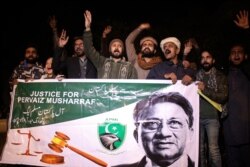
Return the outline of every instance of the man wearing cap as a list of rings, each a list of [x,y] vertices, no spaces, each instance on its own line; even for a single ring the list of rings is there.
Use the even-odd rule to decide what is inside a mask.
[[[136,38],[143,30],[151,28],[149,23],[143,23],[129,34],[127,38],[125,43],[126,45],[126,50],[129,62],[131,62],[134,66],[137,71],[138,75],[138,79],[146,79],[147,76],[151,68],[162,61],[161,57],[157,54],[156,49],[158,44],[156,40],[152,37],[151,36],[147,36],[141,39],[140,42],[140,52],[137,54],[135,47],[134,42]]]
[[[193,81],[195,80],[195,74],[196,74],[195,70],[194,70],[190,68],[184,68],[181,61],[178,60],[178,55],[180,51],[181,45],[180,41],[175,37],[170,37],[163,39],[160,44],[160,46],[164,54],[166,61],[163,62],[157,65],[151,69],[147,77],[147,79],[171,79],[173,84],[177,82],[177,80],[182,80],[183,85],[188,85]]]
[[[119,39],[114,39],[110,42],[109,49],[111,56],[111,58],[107,58],[101,55],[93,46],[92,34],[90,28],[92,20],[92,17],[90,11],[86,10],[84,14],[85,20],[85,25],[86,29],[85,29],[83,37],[85,44],[85,48],[86,56],[92,61],[94,65],[97,69],[98,74],[98,78],[107,79],[137,79],[137,72],[133,65],[129,62],[124,61],[123,58],[124,46],[123,42]]]

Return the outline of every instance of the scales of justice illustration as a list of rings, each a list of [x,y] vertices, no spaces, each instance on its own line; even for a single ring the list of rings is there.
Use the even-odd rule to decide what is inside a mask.
[[[54,151],[58,153],[62,153],[63,152],[63,148],[67,148],[76,153],[82,156],[99,165],[104,167],[108,166],[108,164],[102,160],[92,155],[77,148],[70,145],[69,145],[67,141],[71,139],[66,135],[63,133],[58,131],[54,133],[56,134],[48,145],[49,148]],[[17,130],[17,133],[21,135],[27,135],[28,137],[28,142],[26,150],[24,153],[19,154],[17,155],[36,156],[39,154],[42,154],[43,152],[39,151],[35,151],[33,152],[37,154],[32,154],[30,150],[30,145],[31,139],[32,139],[37,142],[41,141],[40,140],[39,138],[35,138],[31,133],[31,131],[27,132],[29,133],[22,132],[19,130]],[[63,164],[64,162],[64,157],[59,155],[49,154],[43,154],[40,160],[42,162],[49,164]],[[22,145],[22,143],[13,142],[10,144],[17,145]]]
[[[17,133],[21,135],[26,135],[28,137],[28,141],[26,149],[26,151],[18,155],[34,156],[38,156],[36,155],[38,154],[42,154],[42,152],[40,151],[35,151],[33,152],[37,154],[35,154],[32,154],[30,151],[30,145],[31,139],[32,139],[37,142],[41,141],[40,140],[39,138],[35,138],[31,133],[31,131],[26,132],[22,132],[19,130],[17,130]],[[22,143],[13,142],[10,144],[17,145],[22,145]]]

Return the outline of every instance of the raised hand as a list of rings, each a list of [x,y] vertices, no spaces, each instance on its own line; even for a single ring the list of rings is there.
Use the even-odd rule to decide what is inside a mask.
[[[107,26],[106,26],[102,34],[102,37],[105,38],[106,38],[109,33],[111,32],[112,28],[113,27],[109,25]]]
[[[184,44],[184,48],[183,55],[186,56],[190,53],[193,47],[192,43],[193,42],[189,40]]]
[[[239,27],[245,29],[249,28],[248,12],[249,11],[243,10],[242,12],[242,10],[236,15],[237,19],[238,20],[234,20],[234,23]]]
[[[144,30],[145,29],[149,29],[151,27],[149,23],[142,23],[141,25],[140,23],[139,29]]]
[[[57,21],[55,15],[51,16],[49,18],[49,24],[51,28],[53,31],[57,31]]]
[[[67,30],[62,30],[60,37],[58,40],[58,46],[60,47],[64,47],[67,43],[69,39],[69,36],[67,36],[66,31]]]
[[[85,21],[85,25],[86,31],[89,31],[91,26],[92,19],[91,12],[87,10],[86,10],[84,14]]]

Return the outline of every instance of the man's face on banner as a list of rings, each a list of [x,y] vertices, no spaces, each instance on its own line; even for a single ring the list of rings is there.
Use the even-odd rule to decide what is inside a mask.
[[[140,124],[138,131],[138,138],[148,157],[155,162],[160,165],[168,165],[172,163],[182,155],[185,149],[186,141],[190,134],[189,134],[192,130],[189,129],[188,124],[189,123],[188,118],[183,109],[179,106],[173,103],[166,102],[164,103],[159,103],[153,106],[152,109],[145,119],[138,121]]]

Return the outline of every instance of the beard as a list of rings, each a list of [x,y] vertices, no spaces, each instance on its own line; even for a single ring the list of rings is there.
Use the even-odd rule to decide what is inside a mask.
[[[37,58],[35,58],[31,56],[27,57],[29,58],[25,58],[26,62],[30,64],[35,64],[37,62]]]
[[[149,49],[150,48],[145,48],[145,49],[141,51],[142,57],[149,57],[147,58],[154,57],[155,56],[154,52]]]
[[[212,64],[204,63],[203,62],[202,67],[204,70],[204,71],[208,72],[213,66]]]
[[[85,52],[79,49],[75,51],[75,55],[78,57],[80,57],[86,54],[85,53]]]
[[[142,57],[146,57],[150,58],[155,56],[155,54],[151,52],[146,52],[148,53],[142,53]]]
[[[123,57],[123,53],[121,53],[118,51],[114,50],[114,52],[110,52],[110,56],[113,58],[118,59]]]

